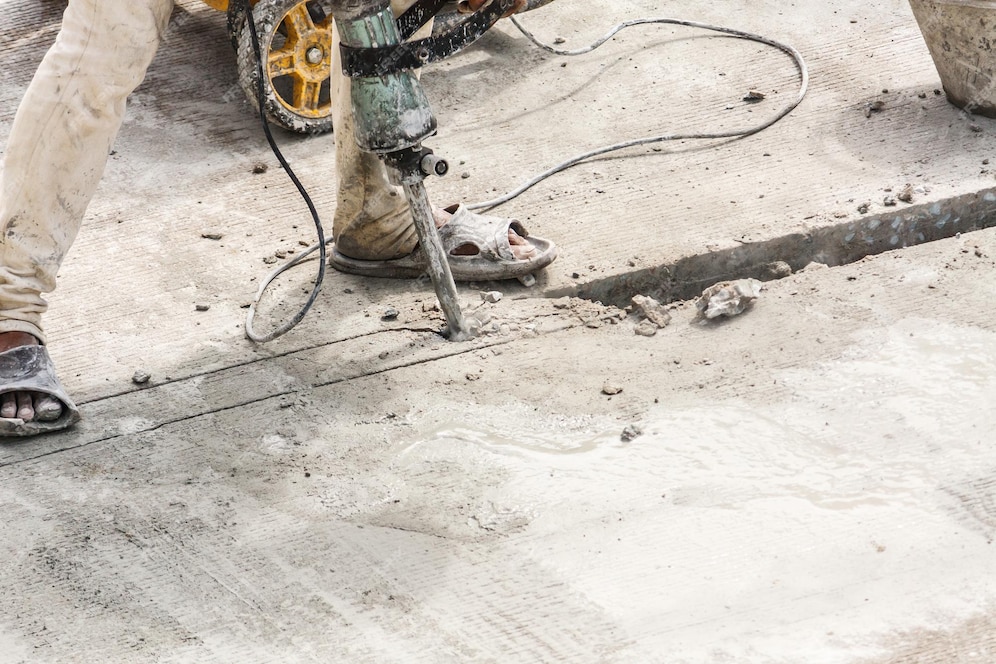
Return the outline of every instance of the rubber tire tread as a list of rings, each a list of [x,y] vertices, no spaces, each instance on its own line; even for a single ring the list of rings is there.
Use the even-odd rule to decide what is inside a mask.
[[[279,100],[267,79],[264,83],[264,102],[266,117],[271,123],[293,132],[312,135],[328,133],[333,129],[332,114],[320,119],[301,116],[289,110]],[[237,65],[239,83],[254,109],[259,112],[258,95],[259,79],[256,64],[256,60],[251,38],[251,33],[243,17],[241,28],[234,29],[238,36]],[[268,46],[283,16],[294,6],[301,3],[288,0],[260,0],[252,9],[260,42],[260,46],[265,55],[268,51]],[[239,12],[235,12],[237,21]]]

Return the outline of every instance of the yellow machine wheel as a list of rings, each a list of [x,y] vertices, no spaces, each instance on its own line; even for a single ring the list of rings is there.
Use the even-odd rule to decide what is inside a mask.
[[[325,133],[332,130],[330,89],[332,24],[331,0],[251,0],[262,53],[266,63],[263,89],[266,114],[271,122],[288,130],[308,134]],[[240,84],[254,107],[258,108],[258,92],[259,84],[254,53],[247,24],[247,18],[243,0],[202,0],[216,9],[227,9],[229,35],[237,54],[237,64]],[[467,17],[458,13],[458,2],[448,2],[436,18],[435,31],[449,30]],[[525,9],[532,10],[548,4],[554,0],[529,0]]]
[[[266,113],[270,121],[291,131],[310,134],[323,133],[332,130],[330,89],[332,30],[331,2],[327,0],[259,0],[253,3],[253,15],[264,60],[263,94]],[[250,32],[240,2],[231,2],[229,8],[230,33],[237,44],[237,60],[240,83],[251,103],[258,108],[259,80]]]

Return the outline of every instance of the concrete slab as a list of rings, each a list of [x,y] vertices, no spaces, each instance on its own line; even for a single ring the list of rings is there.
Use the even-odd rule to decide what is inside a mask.
[[[831,270],[808,271],[773,284],[749,314],[721,325],[698,324],[690,303],[674,308],[674,324],[650,340],[633,334],[633,321],[590,327],[616,313],[577,301],[504,301],[494,306],[496,320],[513,321],[525,306],[532,321],[543,305],[551,332],[347,379],[332,360],[348,348],[333,344],[314,357],[285,358],[89,404],[89,419],[120,423],[132,413],[134,430],[88,441],[89,430],[4,448],[0,492],[7,511],[2,528],[7,565],[1,579],[4,661],[370,661],[782,662],[986,661],[992,657],[994,499],[991,401],[996,393],[996,335],[988,311],[996,234],[986,231]],[[644,432],[628,443],[620,438],[626,425]],[[615,397],[602,394],[606,382],[623,387]],[[327,370],[343,378],[323,384],[317,375]],[[58,440],[79,443],[58,453]]]
[[[493,318],[489,333],[471,344],[444,343],[426,286],[331,276],[314,311],[294,334],[261,348],[241,338],[243,310],[276,252],[298,251],[313,238],[304,210],[271,157],[237,88],[222,15],[193,0],[182,1],[146,83],[137,92],[103,184],[61,277],[46,324],[64,381],[83,404],[86,420],[75,432],[0,446],[1,542],[9,564],[0,573],[0,662],[163,661],[534,662],[953,662],[994,660],[992,421],[996,343],[990,310],[996,238],[989,230],[864,260],[859,256],[989,224],[991,120],[965,118],[932,93],[937,79],[905,3],[668,3],[665,13],[756,31],[790,42],[807,55],[814,92],[797,112],[768,132],[740,142],[639,151],[562,174],[508,207],[536,233],[556,238],[565,252],[534,291],[506,285],[499,304],[481,304],[474,287],[462,291]],[[796,78],[785,56],[751,45],[674,28],[624,33],[589,59],[567,61],[539,54],[507,25],[476,48],[425,76],[443,128],[434,146],[470,176],[433,182],[436,200],[484,198],[581,149],[633,135],[748,125],[790,97]],[[798,268],[812,260],[853,265],[803,272],[772,284],[751,313],[726,324],[702,326],[687,303],[674,304],[675,323],[652,339],[633,335],[634,319],[610,305],[641,289],[667,300],[778,258]],[[9,21],[1,32],[0,135],[5,135],[21,93],[57,26],[60,4],[2,0]],[[649,0],[585,6],[558,2],[523,18],[543,36],[585,42],[619,20],[661,13]],[[287,151],[327,219],[334,205],[330,139],[282,137]],[[282,320],[302,301],[312,275],[304,267],[285,277],[264,306],[264,323]],[[931,189],[896,213],[877,206],[885,191],[909,183]],[[738,101],[752,87],[768,93],[760,106]],[[538,295],[603,295],[608,304]],[[146,389],[130,383],[137,368],[154,376]],[[883,112],[865,118],[865,103],[885,100]],[[388,305],[402,312],[397,321],[380,320]],[[643,433],[623,443],[627,425]]]

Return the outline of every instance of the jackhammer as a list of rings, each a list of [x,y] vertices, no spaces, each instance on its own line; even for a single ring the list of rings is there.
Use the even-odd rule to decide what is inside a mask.
[[[437,124],[423,89],[413,71],[424,65],[441,60],[459,51],[480,37],[514,4],[514,0],[495,0],[487,7],[444,34],[420,40],[407,40],[445,4],[445,0],[420,0],[396,20],[387,0],[344,0],[333,4],[332,14],[340,37],[343,71],[350,79],[356,139],[361,150],[377,154],[389,168],[395,184],[402,186],[411,211],[418,237],[428,262],[427,270],[449,327],[449,338],[454,341],[470,339],[474,334],[461,310],[455,285],[444,249],[438,235],[424,180],[431,175],[444,176],[448,170],[447,162],[422,145],[423,141],[436,133]]]

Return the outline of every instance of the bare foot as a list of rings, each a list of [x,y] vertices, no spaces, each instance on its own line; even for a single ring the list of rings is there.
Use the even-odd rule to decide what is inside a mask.
[[[4,393],[0,398],[0,418],[11,419],[16,418],[26,421],[31,421],[37,419],[41,421],[55,421],[62,415],[63,406],[59,400],[48,395],[30,391]],[[21,332],[0,333],[0,353],[17,347],[31,345],[38,345],[39,341],[33,335]]]

